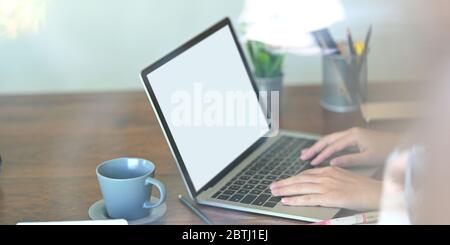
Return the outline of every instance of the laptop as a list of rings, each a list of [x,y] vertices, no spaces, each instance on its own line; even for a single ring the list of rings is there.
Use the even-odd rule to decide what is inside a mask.
[[[267,119],[265,110],[261,105],[258,91],[230,20],[226,18],[184,44],[142,71],[141,76],[147,94],[191,198],[200,204],[267,215],[314,222],[320,220],[332,218],[339,210],[338,208],[285,206],[280,202],[281,198],[272,196],[269,186],[272,182],[292,176],[311,167],[309,163],[299,159],[299,151],[314,144],[319,136],[305,133],[276,130]],[[374,172],[360,169],[361,174],[369,175]],[[242,108],[254,108],[243,113]],[[234,91],[234,100],[228,100]]]

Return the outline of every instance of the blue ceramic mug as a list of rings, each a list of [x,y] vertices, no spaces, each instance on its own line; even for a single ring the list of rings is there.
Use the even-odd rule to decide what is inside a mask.
[[[166,195],[166,191],[164,185],[159,181],[153,178],[155,171],[155,165],[148,160],[136,158],[118,158],[103,162],[97,167],[96,172],[108,216],[115,219],[121,218],[128,220],[133,220],[145,217],[151,214],[152,209],[160,205],[165,201]],[[151,191],[153,185],[159,189],[160,195],[159,201],[155,203],[150,203]]]

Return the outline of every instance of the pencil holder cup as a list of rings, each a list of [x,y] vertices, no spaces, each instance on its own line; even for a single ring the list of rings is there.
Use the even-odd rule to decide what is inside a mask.
[[[320,103],[326,109],[330,111],[343,113],[344,112],[350,112],[359,110],[360,104],[367,100],[367,59],[361,60],[361,57],[357,56],[345,56],[338,54],[328,54],[323,56],[322,66],[323,70],[323,82]]]

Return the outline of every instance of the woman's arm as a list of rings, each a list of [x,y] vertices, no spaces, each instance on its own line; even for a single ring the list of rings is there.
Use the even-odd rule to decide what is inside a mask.
[[[391,151],[393,150],[400,138],[400,135],[396,134],[380,132],[361,128],[353,128],[348,130],[331,134],[324,137],[309,148],[302,150],[300,158],[303,160],[310,160],[312,165],[317,165],[321,163],[332,156],[333,154],[338,153],[350,148],[356,148],[357,152],[344,155],[335,158],[330,161],[331,165],[339,166],[343,167],[357,165],[372,165],[383,164]]]
[[[315,168],[304,171],[297,175],[287,179],[276,182],[271,185],[272,194],[276,196],[283,196],[282,203],[286,205],[307,206],[321,206],[345,208],[355,210],[371,210],[378,209],[379,205],[382,185],[380,181],[374,180],[354,173],[338,167],[326,167],[322,168]]]

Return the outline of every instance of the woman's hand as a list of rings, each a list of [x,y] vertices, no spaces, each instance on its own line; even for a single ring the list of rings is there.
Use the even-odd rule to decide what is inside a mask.
[[[303,160],[311,160],[311,165],[318,165],[333,155],[347,149],[356,149],[357,152],[337,157],[331,160],[329,164],[343,167],[355,165],[367,165],[382,164],[398,142],[399,135],[374,131],[366,129],[357,128],[353,128],[348,130],[331,134],[324,137],[309,148],[302,150],[300,158]]]
[[[325,167],[323,168],[315,168],[306,170],[295,176],[274,183],[270,186],[273,196],[283,196],[282,203],[286,205],[303,206],[321,206],[345,208],[355,210],[371,210],[378,209],[380,200],[382,182],[365,177],[356,174],[344,169],[336,167]]]

